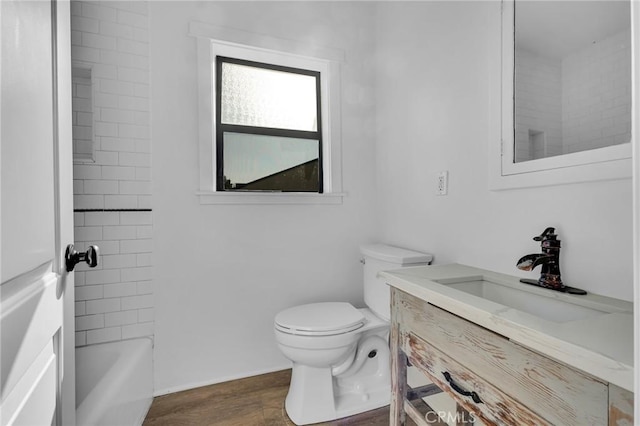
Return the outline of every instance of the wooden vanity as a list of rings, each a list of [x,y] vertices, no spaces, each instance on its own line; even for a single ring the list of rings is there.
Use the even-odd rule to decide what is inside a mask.
[[[443,390],[457,402],[457,413],[453,413],[458,424],[473,424],[474,418],[487,425],[633,425],[633,392],[611,382],[602,371],[608,371],[609,366],[589,372],[576,368],[569,360],[575,358],[578,364],[599,361],[581,348],[571,355],[567,349],[576,346],[574,341],[567,345],[554,343],[554,335],[547,336],[548,351],[544,350],[545,339],[538,335],[548,330],[530,330],[538,323],[533,319],[527,324],[527,315],[521,315],[523,325],[490,304],[464,296],[452,301],[446,290],[430,287],[437,284],[433,277],[447,276],[444,265],[434,272],[433,267],[410,268],[409,274],[396,271],[381,274],[391,284],[392,306],[391,330],[392,382],[391,425],[403,425],[407,414],[418,425],[434,424],[435,417],[427,414],[430,408],[420,398]],[[422,373],[433,384],[412,390],[407,384],[407,363]],[[625,314],[616,312],[609,321],[626,321]],[[566,356],[562,361],[549,354],[563,349]],[[582,321],[597,334],[598,328],[591,325],[598,318]],[[619,383],[632,390],[633,373],[629,370],[630,387],[626,381]],[[556,328],[576,329],[574,324],[558,324]],[[612,365],[622,368],[630,367],[613,358]],[[453,265],[454,272],[459,273],[463,265]],[[623,303],[614,307],[622,309],[629,306]],[[531,343],[525,339],[520,335],[530,335]],[[592,334],[588,341],[595,342]]]

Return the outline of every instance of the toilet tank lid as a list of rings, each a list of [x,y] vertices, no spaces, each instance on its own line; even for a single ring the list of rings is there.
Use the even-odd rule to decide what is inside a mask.
[[[432,262],[433,256],[429,254],[383,244],[367,244],[360,247],[362,255],[388,262],[395,263],[401,265],[420,264]]]

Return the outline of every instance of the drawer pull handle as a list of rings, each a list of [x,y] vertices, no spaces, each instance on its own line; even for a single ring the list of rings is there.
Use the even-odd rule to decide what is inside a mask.
[[[471,397],[474,402],[478,404],[483,402],[475,391],[467,391],[458,385],[451,376],[451,374],[447,372],[443,372],[444,377],[453,389],[457,392],[462,395]]]

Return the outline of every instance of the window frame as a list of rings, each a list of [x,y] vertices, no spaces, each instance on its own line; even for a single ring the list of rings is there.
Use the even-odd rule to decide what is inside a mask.
[[[345,194],[342,188],[342,174],[341,77],[341,67],[345,60],[345,51],[246,31],[192,21],[187,34],[196,39],[198,113],[197,120],[199,139],[199,186],[196,192],[201,204],[342,204]],[[217,191],[217,182],[215,139],[215,71],[214,63],[216,55],[246,59],[258,62],[270,63],[321,72],[321,105],[323,141],[322,148],[323,163],[322,168],[323,192],[289,192]]]
[[[215,133],[216,155],[216,191],[247,191],[243,190],[225,189],[224,184],[224,132],[303,139],[318,140],[318,191],[304,191],[310,193],[323,193],[323,146],[321,72],[310,70],[225,56],[216,55],[214,60],[215,72],[215,120],[216,126]],[[316,82],[316,108],[317,126],[316,131],[295,130],[269,127],[231,124],[223,123],[221,117],[222,79],[222,63],[228,63],[247,66],[255,68],[278,71],[314,77]],[[250,190],[246,192],[291,192],[293,191],[265,190]]]

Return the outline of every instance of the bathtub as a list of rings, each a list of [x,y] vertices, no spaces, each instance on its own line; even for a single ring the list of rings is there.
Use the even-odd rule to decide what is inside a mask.
[[[152,342],[150,337],[88,346],[76,348],[76,423],[81,426],[99,425],[110,426],[114,425],[125,426],[141,425],[152,402],[153,385],[152,370]]]

